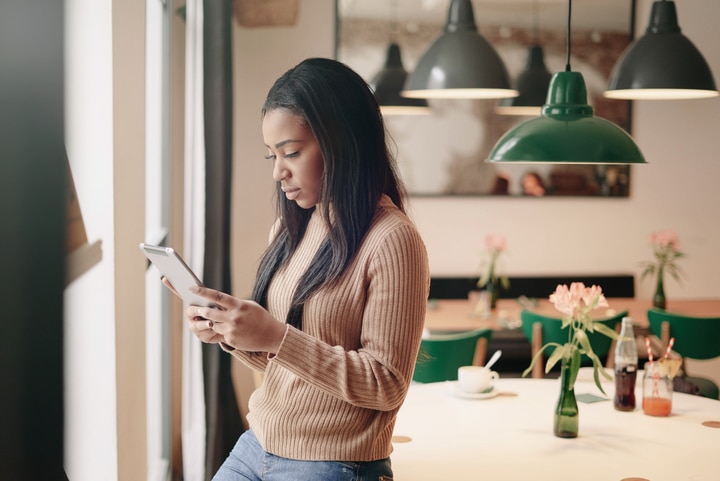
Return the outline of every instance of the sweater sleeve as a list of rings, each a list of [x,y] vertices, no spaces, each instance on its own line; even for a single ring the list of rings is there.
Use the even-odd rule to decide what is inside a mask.
[[[370,238],[371,247],[364,263],[353,268],[363,269],[365,296],[364,306],[360,306],[362,319],[359,345],[355,350],[331,344],[297,329],[290,328],[277,354],[269,363],[276,363],[310,384],[351,404],[364,408],[385,411],[398,408],[404,400],[412,375],[422,333],[429,286],[428,260],[424,244],[413,225],[408,222],[381,226]],[[338,324],[342,325],[342,319],[335,319]]]

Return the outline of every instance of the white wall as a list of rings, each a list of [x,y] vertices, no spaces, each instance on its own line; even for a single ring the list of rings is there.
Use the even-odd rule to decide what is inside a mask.
[[[294,27],[278,27],[244,28],[235,23],[233,48],[235,92],[234,145],[232,254],[233,258],[233,290],[237,296],[246,296],[250,294],[259,257],[267,245],[269,229],[274,219],[274,205],[273,201],[274,183],[271,176],[271,163],[263,158],[268,154],[262,140],[260,110],[270,87],[281,74],[307,57],[334,57],[335,9],[333,0],[300,1],[297,23]]]

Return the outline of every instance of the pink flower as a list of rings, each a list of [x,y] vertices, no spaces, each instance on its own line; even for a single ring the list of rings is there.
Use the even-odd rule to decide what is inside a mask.
[[[505,237],[499,234],[488,234],[485,238],[485,246],[488,250],[493,251],[500,252],[505,250],[506,246],[506,241]]]
[[[549,299],[554,305],[557,310],[575,319],[585,316],[590,310],[601,307],[608,307],[607,301],[602,293],[602,289],[598,286],[586,287],[582,282],[572,282],[569,289],[567,285],[558,285],[555,292],[550,295]]]
[[[674,250],[680,250],[680,245],[679,238],[675,232],[671,230],[664,230],[662,231],[655,232],[650,235],[650,240],[653,245],[657,248],[670,248]]]

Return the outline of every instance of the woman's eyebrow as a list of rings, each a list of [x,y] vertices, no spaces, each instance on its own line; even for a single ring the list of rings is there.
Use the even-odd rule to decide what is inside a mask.
[[[279,142],[274,145],[274,148],[279,148],[289,143],[300,142],[301,142],[301,140],[293,139],[288,139]]]

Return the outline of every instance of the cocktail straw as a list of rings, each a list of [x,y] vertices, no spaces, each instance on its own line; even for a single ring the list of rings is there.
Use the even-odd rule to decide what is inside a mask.
[[[649,337],[646,335],[645,340],[649,362],[652,373],[653,385],[652,394],[655,398],[659,396],[659,390],[658,385],[659,379],[659,375],[658,370],[654,369],[653,362],[653,358],[651,346]]]
[[[672,349],[674,342],[674,337],[673,337],[669,340],[668,344],[664,357],[667,360]]]

